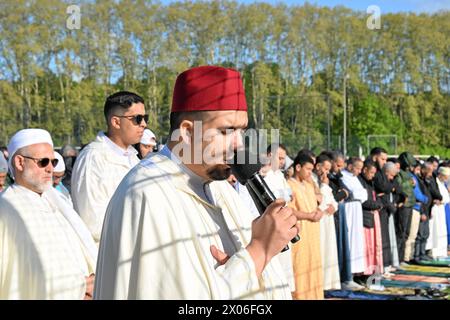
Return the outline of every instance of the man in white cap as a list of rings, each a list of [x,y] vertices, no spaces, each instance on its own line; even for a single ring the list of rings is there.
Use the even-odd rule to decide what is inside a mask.
[[[145,129],[142,137],[140,141],[140,142],[135,145],[134,146],[138,152],[138,156],[140,160],[141,159],[145,158],[148,154],[152,152],[157,143],[155,134],[150,130],[149,129]]]
[[[53,187],[60,193],[58,193],[63,199],[69,203],[73,209],[73,205],[69,190],[65,187],[62,181],[64,178],[66,169],[64,159],[61,154],[55,151],[54,152],[55,159],[58,159],[58,163],[55,168],[54,166],[53,175]]]
[[[8,146],[10,171],[16,182],[0,195],[0,299],[90,299],[92,295],[94,278],[93,274],[96,263],[96,246],[88,230],[74,210],[67,205],[57,194],[56,190],[52,188],[52,172],[58,161],[54,156],[53,143],[49,133],[41,129],[24,129],[19,131],[12,137]]]
[[[111,198],[122,179],[139,161],[136,149],[132,146],[140,141],[148,120],[148,116],[145,112],[144,101],[141,97],[134,93],[122,91],[109,96],[105,101],[104,112],[108,128],[107,133],[99,132],[95,140],[85,147],[78,156],[72,171],[71,184],[71,193],[74,207],[88,227],[97,244],[100,240],[100,236],[106,209]]]

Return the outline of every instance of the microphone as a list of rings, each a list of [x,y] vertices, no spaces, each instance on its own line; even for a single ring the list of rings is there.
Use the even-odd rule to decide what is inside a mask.
[[[276,197],[270,189],[259,172],[262,166],[258,159],[257,155],[251,153],[247,149],[235,153],[234,162],[230,166],[233,173],[239,182],[245,186],[254,202],[261,216],[270,204],[275,201]],[[244,155],[245,159],[244,164],[238,163],[239,154]],[[295,243],[301,239],[297,234],[291,241],[291,243]],[[288,245],[281,251],[283,252],[289,249]],[[247,161],[247,159],[254,159],[254,161]]]

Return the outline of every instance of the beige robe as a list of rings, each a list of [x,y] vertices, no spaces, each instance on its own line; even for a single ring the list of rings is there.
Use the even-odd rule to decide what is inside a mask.
[[[296,289],[293,294],[294,299],[311,300],[324,299],[323,284],[323,273],[320,242],[320,223],[300,220],[300,234],[301,240],[292,246],[292,256]],[[288,181],[293,193],[293,201],[288,205],[293,208],[305,212],[312,212],[316,210],[318,205],[313,182],[300,182],[294,179]]]

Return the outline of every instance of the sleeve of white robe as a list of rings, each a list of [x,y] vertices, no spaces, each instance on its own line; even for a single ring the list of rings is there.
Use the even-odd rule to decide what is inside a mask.
[[[74,207],[90,231],[95,241],[98,243],[100,239],[102,225],[105,212],[111,196],[108,192],[105,184],[108,180],[104,171],[105,164],[102,163],[101,157],[95,152],[89,152],[85,150],[87,152],[82,152],[78,157],[73,170],[71,181],[71,189],[72,199]]]
[[[189,223],[183,218],[183,208],[177,200],[176,195],[160,188],[158,183],[145,184],[145,176],[141,181],[137,180],[128,185],[129,179],[124,179],[109,204],[102,233],[97,267],[95,289],[95,299],[228,299],[243,298],[261,289],[255,270],[254,263],[246,249],[239,250],[223,265],[214,269],[214,264],[209,248],[200,248],[189,227]],[[212,263],[205,263],[208,259]],[[136,170],[130,172],[135,174]]]

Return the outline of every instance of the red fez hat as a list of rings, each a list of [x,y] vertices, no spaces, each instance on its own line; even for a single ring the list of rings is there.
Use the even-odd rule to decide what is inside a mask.
[[[232,69],[214,66],[202,66],[190,69],[180,74],[177,78],[174,89],[171,112],[209,111],[234,110],[240,110],[247,111],[247,107],[245,95],[240,74],[238,71]]]

